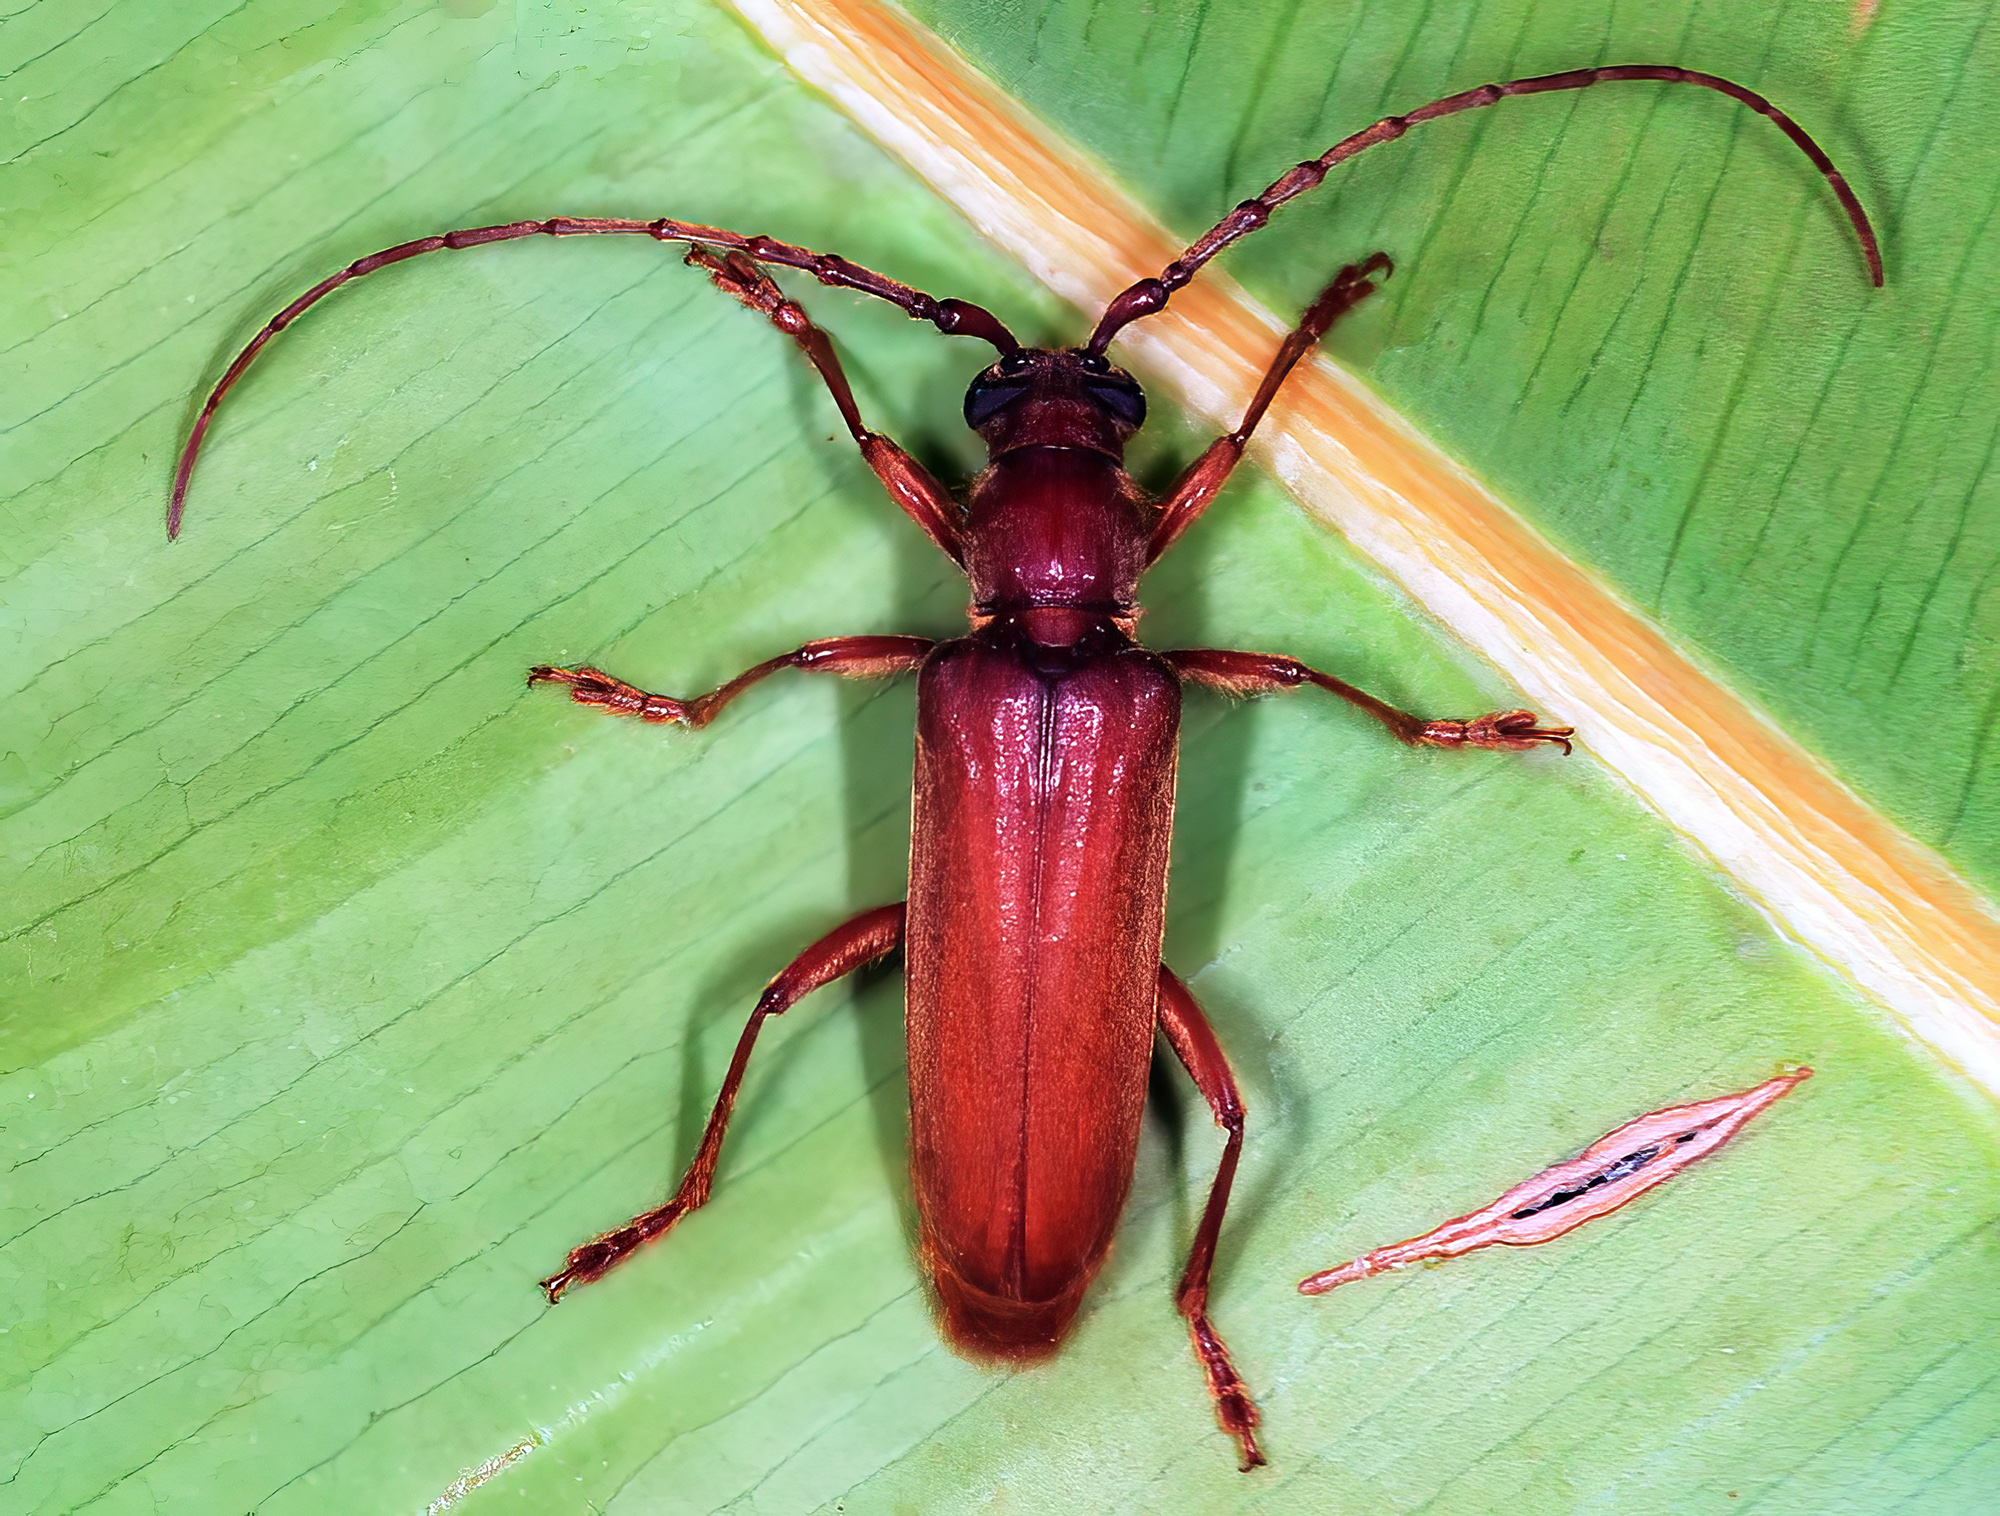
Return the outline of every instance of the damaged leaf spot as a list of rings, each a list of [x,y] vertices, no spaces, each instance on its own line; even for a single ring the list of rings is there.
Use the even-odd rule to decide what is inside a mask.
[[[1526,1246],[1547,1242],[1595,1218],[1608,1214],[1726,1144],[1753,1118],[1813,1074],[1801,1065],[1747,1091],[1703,1102],[1672,1107],[1636,1118],[1600,1139],[1573,1160],[1549,1168],[1478,1211],[1455,1219],[1422,1236],[1380,1248],[1335,1268],[1316,1273],[1299,1283],[1300,1293],[1321,1294],[1337,1286],[1422,1261],[1450,1259],[1495,1244]]]

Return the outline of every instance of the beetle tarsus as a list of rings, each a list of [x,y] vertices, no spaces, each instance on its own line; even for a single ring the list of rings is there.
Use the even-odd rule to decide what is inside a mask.
[[[590,666],[573,669],[538,664],[529,671],[529,685],[546,682],[568,685],[571,700],[580,704],[620,714],[632,715],[651,722],[678,722],[691,726],[702,725],[701,701],[684,701],[643,691]]]
[[[1227,1349],[1213,1327],[1203,1305],[1183,1303],[1182,1308],[1187,1312],[1190,1337],[1207,1378],[1219,1426],[1238,1442],[1241,1456],[1240,1468],[1245,1473],[1266,1463],[1255,1434],[1261,1415],[1233,1365]]]
[[[1248,1473],[1259,1467],[1265,1466],[1267,1461],[1262,1453],[1252,1428],[1244,1427],[1233,1432],[1239,1444],[1240,1455],[1239,1472]]]
[[[1560,746],[1567,757],[1573,750],[1574,727],[1542,727],[1538,715],[1524,709],[1487,714],[1471,720],[1445,720],[1425,722],[1415,739],[1418,745],[1454,748],[1469,747],[1514,751],[1527,750],[1542,742]]]
[[[538,1282],[552,1305],[558,1303],[565,1291],[572,1286],[593,1282],[609,1269],[621,1254],[606,1240],[600,1239],[572,1250],[563,1270]]]
[[[706,1185],[699,1197],[689,1197],[684,1189],[665,1205],[570,1251],[564,1270],[538,1282],[553,1306],[571,1286],[590,1283],[602,1277],[632,1252],[665,1234],[686,1213],[706,1200]]]

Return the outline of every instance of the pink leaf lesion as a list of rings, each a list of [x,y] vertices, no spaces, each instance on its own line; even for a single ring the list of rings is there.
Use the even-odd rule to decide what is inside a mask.
[[[1492,1245],[1528,1246],[1546,1242],[1621,1207],[1727,1144],[1747,1123],[1812,1075],[1812,1069],[1799,1065],[1747,1091],[1701,1102],[1671,1107],[1635,1118],[1597,1141],[1576,1158],[1550,1168],[1510,1190],[1488,1206],[1448,1222],[1422,1236],[1377,1249],[1340,1266],[1314,1274],[1298,1284],[1300,1293],[1321,1294],[1340,1285],[1419,1262],[1449,1259]]]

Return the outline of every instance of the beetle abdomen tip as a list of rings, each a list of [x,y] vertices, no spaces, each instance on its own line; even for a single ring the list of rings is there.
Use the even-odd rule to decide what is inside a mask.
[[[953,1348],[967,1357],[1019,1364],[1044,1360],[1055,1353],[1075,1316],[1090,1278],[1086,1273],[1061,1294],[1048,1300],[1025,1301],[994,1293],[969,1283],[949,1268],[934,1264],[930,1274],[942,1333]]]

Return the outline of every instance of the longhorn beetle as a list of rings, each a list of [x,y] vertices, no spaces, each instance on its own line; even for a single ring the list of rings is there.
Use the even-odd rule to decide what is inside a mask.
[[[726,1126],[760,1026],[810,991],[904,949],[911,1150],[922,1259],[945,1337],[973,1357],[1028,1362],[1055,1352],[1109,1246],[1131,1180],[1154,1033],[1163,1033],[1227,1136],[1176,1297],[1223,1428],[1238,1441],[1245,1470],[1261,1464],[1256,1408],[1207,1312],[1211,1266],[1243,1139],[1245,1111],[1226,1058],[1194,997],[1160,959],[1181,688],[1189,680],[1240,696],[1314,685],[1352,703],[1413,747],[1570,750],[1572,731],[1516,709],[1465,720],[1423,720],[1289,657],[1213,648],[1152,652],[1135,641],[1138,580],[1218,495],[1287,374],[1393,267],[1382,252],[1340,269],[1282,344],[1235,429],[1212,443],[1156,502],[1122,468],[1123,446],[1146,419],[1142,388],[1104,354],[1125,325],[1161,311],[1206,263],[1343,162],[1420,124],[1508,98],[1630,80],[1691,84],[1730,96],[1775,123],[1823,175],[1853,224],[1873,283],[1883,282],[1877,239],[1854,193],[1813,139],[1760,95],[1722,78],[1662,64],[1597,67],[1479,87],[1373,123],[1237,206],[1164,269],[1117,294],[1079,348],[1026,348],[984,307],[929,295],[828,253],[674,220],[554,218],[446,232],[364,256],[298,297],[253,337],[208,396],[177,465],[167,527],[175,537],[196,455],[219,404],[268,341],[339,286],[420,254],[542,235],[626,234],[689,245],[685,260],[798,343],[820,375],[863,457],[897,503],[971,581],[969,633],[953,640],[872,634],[811,641],[690,700],[647,693],[592,667],[535,666],[527,676],[606,712],[700,728],[745,689],[784,668],[868,678],[916,672],[918,702],[909,898],[863,912],[807,948],[764,990],[739,1041],[691,1166],[667,1202],[576,1248],[543,1286],[550,1301],[602,1274],[708,1200]],[[760,267],[800,268],[824,284],[882,297],[946,334],[982,339],[1000,355],[968,387],[963,414],[990,454],[961,501],[890,439],[866,429],[830,340]]]

